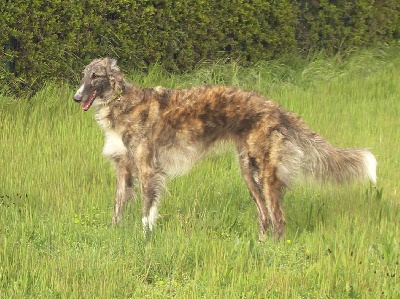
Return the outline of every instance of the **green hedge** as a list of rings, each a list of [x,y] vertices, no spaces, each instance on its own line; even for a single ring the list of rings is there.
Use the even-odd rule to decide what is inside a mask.
[[[297,26],[297,33],[296,37],[299,49],[306,52],[324,49],[328,54],[332,54],[342,51],[346,51],[361,47],[366,47],[374,45],[379,42],[391,42],[400,39],[400,0],[338,0],[334,1],[324,0],[309,0],[307,1],[299,1],[299,22]]]
[[[68,1],[54,0],[3,0],[0,4],[0,90],[8,89],[16,94],[34,91],[48,78],[76,81],[83,66],[95,57],[110,56],[119,58],[123,66],[146,70],[150,65],[158,62],[171,71],[185,71],[193,69],[200,61],[213,61],[229,57],[245,64],[299,52],[305,53],[325,49],[330,55],[338,51],[381,42],[389,42],[400,37],[400,5],[398,0],[321,1],[267,0],[237,1],[213,0],[178,0],[174,1],[148,0],[133,1],[127,0],[102,1],[98,0],[72,0]]]

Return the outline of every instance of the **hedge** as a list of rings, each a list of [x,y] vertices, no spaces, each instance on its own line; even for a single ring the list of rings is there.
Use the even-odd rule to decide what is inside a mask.
[[[333,54],[342,51],[346,51],[361,47],[368,47],[380,42],[386,43],[398,40],[400,37],[400,1],[396,0],[338,0],[334,1],[322,0],[309,0],[307,1],[299,1],[299,20],[296,37],[299,49],[306,51],[318,51],[322,49],[329,54]]]
[[[133,1],[127,0],[115,0],[111,2],[96,0],[30,0],[3,0],[0,4],[0,90],[6,90],[19,94],[37,90],[46,79],[77,81],[83,66],[95,57],[110,56],[118,58],[123,66],[145,70],[154,63],[160,63],[169,71],[180,72],[192,70],[201,61],[212,61],[229,58],[248,64],[262,60],[268,60],[289,54],[306,53],[323,49],[329,54],[358,47],[396,40],[400,35],[400,4],[398,0],[338,0],[334,1],[322,0],[253,0],[249,1],[201,0],[178,0],[174,1],[148,0]]]

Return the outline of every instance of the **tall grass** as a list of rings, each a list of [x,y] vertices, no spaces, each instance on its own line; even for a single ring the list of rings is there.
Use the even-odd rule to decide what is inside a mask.
[[[299,114],[311,127],[339,147],[370,147],[378,159],[378,186],[354,185],[338,188],[328,187],[298,186],[286,194],[284,204],[288,225],[285,239],[279,242],[272,240],[262,243],[257,242],[256,210],[241,179],[236,161],[229,152],[219,157],[212,157],[196,167],[190,174],[170,182],[160,209],[161,217],[153,234],[146,239],[141,235],[140,202],[131,202],[128,206],[121,227],[110,226],[115,184],[113,170],[101,154],[103,135],[90,112],[84,113],[72,100],[75,87],[50,82],[29,101],[0,96],[0,297],[5,298],[400,298],[399,262],[400,256],[399,157],[400,137],[400,110],[399,97],[400,59],[397,49],[386,48],[359,52],[343,62],[339,57],[329,59],[316,55],[307,63],[290,58],[272,62],[264,62],[245,69],[235,63],[203,65],[193,73],[177,76],[168,74],[156,65],[148,75],[131,71],[128,76],[142,86],[162,85],[172,87],[184,87],[201,84],[231,84],[258,91]]]

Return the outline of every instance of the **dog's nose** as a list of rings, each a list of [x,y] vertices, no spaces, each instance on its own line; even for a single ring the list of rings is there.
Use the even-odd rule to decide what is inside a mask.
[[[81,97],[76,95],[73,97],[73,98],[75,102],[79,103],[80,101],[81,103]]]

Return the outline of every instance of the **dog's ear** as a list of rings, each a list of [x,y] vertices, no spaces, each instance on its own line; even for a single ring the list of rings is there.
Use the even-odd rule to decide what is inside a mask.
[[[118,93],[122,93],[124,91],[125,87],[124,80],[124,76],[122,72],[120,70],[117,64],[117,60],[115,59],[108,59],[107,68],[107,73],[110,83],[114,90],[118,92]]]

